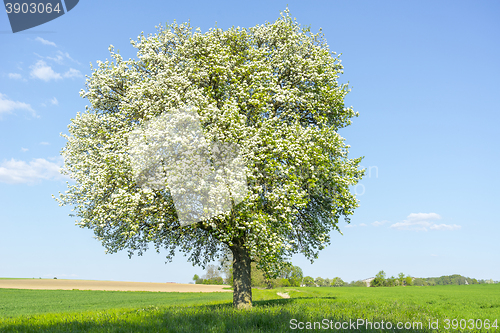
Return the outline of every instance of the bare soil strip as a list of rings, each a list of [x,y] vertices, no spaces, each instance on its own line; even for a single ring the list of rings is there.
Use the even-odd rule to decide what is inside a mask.
[[[118,291],[140,291],[163,292],[233,292],[228,289],[222,289],[227,285],[211,285],[189,284],[165,283],[126,282],[114,281],[75,280],[53,279],[9,279],[7,280],[0,280],[0,288],[25,289],[38,289],[61,290],[71,290],[75,289],[82,290],[95,290]]]
[[[290,298],[289,294],[287,293],[286,293],[277,292],[277,295],[283,298],[288,298],[286,299]]]

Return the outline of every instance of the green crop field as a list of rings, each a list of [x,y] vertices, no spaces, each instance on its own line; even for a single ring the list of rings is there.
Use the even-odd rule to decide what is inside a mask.
[[[500,332],[500,285],[489,285],[373,288],[283,288],[272,290],[254,290],[254,307],[250,310],[234,310],[231,306],[232,293],[170,293],[95,291],[32,290],[0,289],[0,332],[242,332],[294,332],[298,331],[317,332],[337,331],[362,332]],[[287,293],[291,298],[281,298],[276,292]],[[429,328],[429,323],[433,324],[437,329]]]

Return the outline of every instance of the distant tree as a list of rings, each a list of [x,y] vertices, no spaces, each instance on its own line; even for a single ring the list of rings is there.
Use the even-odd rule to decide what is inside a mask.
[[[280,278],[272,278],[274,279],[265,278],[265,287],[269,289],[272,289],[281,287],[281,283]]]
[[[290,272],[290,274],[287,278],[289,281],[291,286],[293,286],[297,287],[301,285],[303,278],[303,272],[301,268],[297,266],[292,266],[292,268]]]
[[[313,278],[309,276],[305,276],[303,280],[303,284],[308,287],[311,287],[316,286],[315,282]]]
[[[378,272],[375,277],[371,282],[370,286],[375,287],[377,287],[384,286],[386,275],[386,273],[382,270]]]
[[[211,264],[212,265],[208,265],[206,269],[206,274],[204,275],[204,279],[210,280],[213,279],[220,277],[220,273],[217,267],[216,266]]]
[[[405,281],[404,272],[403,274],[402,272],[398,274],[398,281],[400,286],[403,286]]]
[[[196,273],[193,277],[193,281],[197,284],[224,284],[224,280],[223,279],[220,275],[219,270],[215,265],[208,265],[206,269],[206,273],[201,277],[199,277]]]
[[[294,266],[290,264],[283,269],[279,275],[280,279],[281,278],[287,279],[290,284],[290,286],[295,286],[297,287],[301,285],[303,277],[303,273],[302,269],[298,266]]]
[[[482,283],[482,280],[470,279],[472,278],[465,277],[458,274],[453,275],[437,277],[423,278],[421,279],[425,281],[425,285],[433,286],[436,285],[460,285],[471,284]],[[419,280],[418,282],[419,284],[423,283],[423,282]]]
[[[353,281],[347,286],[352,287],[366,287],[366,283],[361,280],[356,280],[358,281]]]
[[[290,287],[291,285],[288,279],[284,278],[283,278],[281,279],[280,280],[280,287]]]
[[[315,282],[318,286],[323,287],[325,286],[325,280],[323,278],[319,277],[318,276],[315,280]]]
[[[428,284],[426,280],[421,278],[415,278],[413,281],[413,285],[418,286],[428,286]]]
[[[465,277],[458,275],[453,275],[452,278],[452,284],[457,285],[465,285],[466,279]]]
[[[449,284],[451,282],[447,281],[443,281],[439,279],[441,278],[426,278],[428,279],[424,279],[426,283],[426,285],[431,286],[433,286],[441,284],[441,285],[445,284]]]
[[[269,279],[266,279],[265,274],[262,270],[259,269],[256,262],[252,262],[251,265],[251,272],[252,270],[251,279],[251,285],[252,287],[271,288],[270,284]]]
[[[412,277],[408,276],[405,279],[405,285],[407,286],[411,286],[413,285],[413,281]]]
[[[233,286],[233,268],[231,267],[229,271],[229,276],[225,279],[227,279],[227,284],[231,286]]]
[[[266,282],[269,288],[296,286],[296,287],[300,286],[303,278],[302,268],[295,266],[291,265],[285,267],[276,278],[272,279],[266,278]]]
[[[346,284],[345,283],[340,277],[336,277],[335,280],[334,286],[337,287],[342,287]]]
[[[397,281],[395,277],[393,276],[392,276],[388,278],[384,281],[384,286],[386,286],[391,287],[396,286],[396,281]]]
[[[221,285],[223,284],[223,280],[222,277],[219,276],[214,278],[208,279],[203,279],[203,280],[202,284],[217,285]]]
[[[233,280],[232,269],[232,265],[233,259],[231,251],[230,251],[226,249],[225,253],[227,254],[219,260],[220,271],[223,277],[225,284],[232,285]]]

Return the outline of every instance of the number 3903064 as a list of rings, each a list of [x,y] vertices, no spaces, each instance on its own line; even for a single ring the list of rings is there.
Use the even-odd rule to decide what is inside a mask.
[[[37,3],[39,4],[33,3],[5,3],[7,14],[14,13],[16,14],[21,13],[25,14],[30,13],[45,13],[49,14],[53,12],[59,13],[62,9],[61,10],[60,6],[58,2],[54,8],[51,3]]]
[[[459,319],[444,319],[444,327],[446,330],[451,329],[457,329],[459,328],[463,330],[466,329],[474,330],[475,329],[484,329],[488,330],[491,328],[496,330],[498,327],[497,320],[491,321],[488,319],[483,320],[479,319],[476,320],[472,319],[467,320],[465,319],[457,320]]]

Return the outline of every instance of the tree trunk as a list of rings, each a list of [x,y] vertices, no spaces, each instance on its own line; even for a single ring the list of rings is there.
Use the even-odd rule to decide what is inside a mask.
[[[247,249],[241,245],[234,244],[236,245],[230,247],[233,255],[233,306],[238,309],[247,309],[252,307],[251,275],[251,261]]]

